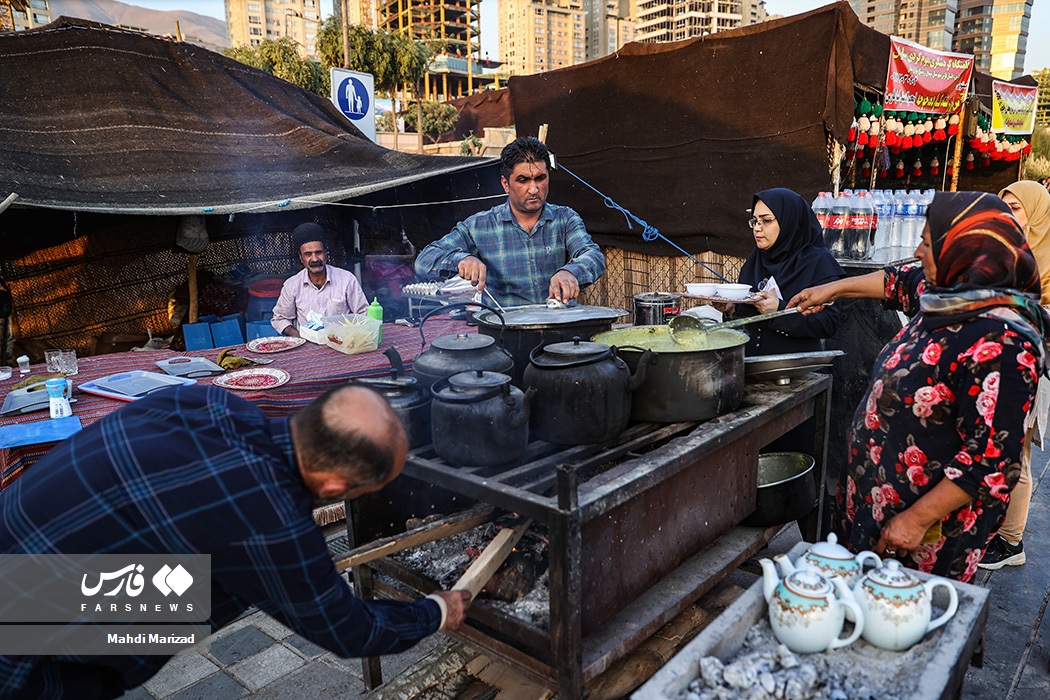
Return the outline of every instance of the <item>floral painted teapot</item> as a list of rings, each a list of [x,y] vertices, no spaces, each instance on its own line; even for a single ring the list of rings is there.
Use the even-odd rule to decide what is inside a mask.
[[[945,624],[958,610],[958,594],[954,586],[946,579],[937,577],[923,583],[902,568],[897,560],[888,560],[883,566],[868,572],[854,587],[854,596],[863,613],[865,621],[863,632],[864,639],[875,646],[892,651],[905,650],[919,641],[929,632]],[[933,589],[938,586],[944,586],[950,595],[948,609],[939,617],[931,621],[932,608],[931,603]]]
[[[840,577],[832,576],[830,581],[800,559],[800,566],[797,570],[786,556],[779,555],[774,559],[779,565],[783,578],[778,577],[775,563],[766,558],[758,560],[763,570],[763,593],[768,604],[770,625],[777,639],[795,653],[809,653],[825,651],[849,645],[860,636],[864,628],[863,614],[849,589]],[[853,632],[848,638],[840,638],[847,608],[851,610],[856,620]]]
[[[825,576],[837,575],[841,577],[848,587],[852,589],[863,574],[863,566],[866,561],[872,561],[876,567],[882,566],[882,560],[875,552],[865,550],[855,556],[848,550],[837,542],[837,536],[833,533],[829,533],[826,541],[817,542],[810,546],[799,561],[805,561],[814,569]]]

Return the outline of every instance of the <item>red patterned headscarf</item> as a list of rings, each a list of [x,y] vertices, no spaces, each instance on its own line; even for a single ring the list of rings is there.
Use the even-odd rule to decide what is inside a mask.
[[[937,268],[935,286],[942,289],[957,288],[984,288],[1011,289],[1034,295],[1038,299],[1041,292],[1039,271],[1033,254],[1028,246],[1023,232],[1005,203],[996,195],[974,192],[938,192],[928,208],[927,216],[933,252]]]

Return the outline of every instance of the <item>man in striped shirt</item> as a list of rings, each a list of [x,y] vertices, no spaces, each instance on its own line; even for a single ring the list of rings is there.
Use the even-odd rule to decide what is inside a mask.
[[[159,391],[116,411],[56,446],[0,496],[0,554],[62,553],[163,554],[211,554],[211,612],[207,622],[214,632],[254,605],[311,641],[343,657],[398,653],[439,629],[457,629],[471,598],[466,591],[440,591],[416,602],[358,600],[336,571],[322,534],[310,515],[315,499],[353,498],[382,488],[401,472],[408,444],[397,416],[381,396],[365,388],[344,386],[327,392],[290,419],[267,419],[255,405],[219,387],[181,386]],[[163,656],[0,656],[0,698],[111,698],[150,679],[168,660]]]
[[[520,137],[506,146],[501,153],[501,183],[509,198],[506,203],[469,217],[441,239],[427,246],[416,259],[415,272],[422,278],[435,278],[443,274],[457,273],[476,287],[479,293],[487,289],[501,306],[511,306],[542,303],[551,298],[566,303],[577,298],[581,289],[597,281],[606,269],[604,256],[588,234],[580,216],[570,208],[547,203],[549,184],[548,162],[551,152],[536,137]]]

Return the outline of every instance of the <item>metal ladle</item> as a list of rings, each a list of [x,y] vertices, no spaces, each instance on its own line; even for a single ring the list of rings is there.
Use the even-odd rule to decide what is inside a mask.
[[[674,342],[681,344],[694,344],[705,335],[714,330],[734,328],[799,312],[797,307],[790,308],[720,323],[706,324],[701,320],[689,315],[681,315],[673,317],[668,323],[670,336]]]

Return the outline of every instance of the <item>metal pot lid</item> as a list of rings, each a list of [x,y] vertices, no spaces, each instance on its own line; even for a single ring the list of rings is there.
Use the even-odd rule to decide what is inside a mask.
[[[477,333],[459,333],[459,334],[439,336],[431,342],[431,347],[443,351],[457,352],[485,350],[493,346],[496,342],[495,338]]]
[[[900,562],[890,559],[884,562],[882,567],[869,571],[865,576],[871,582],[891,588],[901,589],[912,588],[923,584],[901,567]]]
[[[645,292],[633,295],[633,299],[644,302],[667,302],[677,300],[681,298],[681,293],[663,292]]]
[[[806,552],[822,558],[849,561],[855,559],[854,555],[842,545],[838,544],[836,533],[829,533],[826,541],[821,541],[814,543]]]
[[[511,382],[511,377],[502,373],[484,370],[471,370],[452,375],[448,381],[450,388],[457,391],[471,391],[477,389],[483,389],[498,388]]]
[[[555,326],[591,322],[611,322],[628,314],[628,311],[610,307],[580,305],[555,309],[549,308],[545,305],[531,305],[509,308],[503,313],[506,329],[517,329],[544,328]],[[482,310],[474,314],[479,323],[496,328],[500,327],[499,317],[491,311]]]
[[[571,341],[554,343],[544,346],[543,353],[532,358],[532,363],[537,366],[548,368],[556,368],[562,366],[577,365],[583,362],[596,362],[611,356],[612,351],[609,346],[599,343],[583,341],[577,336]]]

